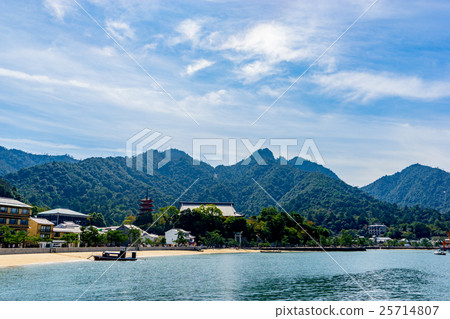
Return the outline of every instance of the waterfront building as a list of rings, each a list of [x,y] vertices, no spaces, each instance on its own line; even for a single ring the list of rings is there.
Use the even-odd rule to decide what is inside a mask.
[[[109,231],[116,230],[121,226],[109,226],[107,227],[97,227],[97,231],[98,230],[100,234],[105,234]]]
[[[381,244],[385,243],[390,240],[393,240],[389,237],[376,237],[376,242],[377,244]]]
[[[234,203],[230,202],[190,202],[180,201],[179,204],[179,208],[180,212],[187,209],[193,209],[198,208],[202,205],[214,205],[221,211],[223,216],[226,217],[232,217],[230,216],[239,217],[243,217],[244,215],[237,213],[234,207]]]
[[[39,237],[40,238],[53,238],[53,229],[54,223],[51,222],[46,219],[42,218],[35,218],[31,217],[29,221],[30,228],[29,233],[30,235]]]
[[[166,230],[165,235],[166,243],[170,245],[177,244],[176,241],[178,237],[178,232],[181,231],[186,239],[188,244],[190,245],[195,243],[195,236],[192,236],[189,231],[186,231],[182,229],[171,229],[167,231]]]
[[[5,225],[9,226],[12,230],[19,231],[28,231],[29,227],[29,220],[31,212],[31,206],[17,200],[9,198],[0,197],[0,226]]]
[[[80,242],[81,226],[75,223],[70,221],[66,221],[53,227],[53,238],[54,238],[53,242],[53,246],[55,247],[60,246],[66,242],[60,238],[65,235],[63,234],[77,234],[78,236],[78,242],[77,246],[79,247]]]
[[[78,225],[83,226],[88,226],[88,221],[89,215],[78,212],[68,209],[60,208],[55,209],[39,213],[38,214],[38,218],[44,218],[52,222],[56,225],[66,222],[72,222]]]
[[[153,234],[149,233],[134,225],[124,224],[120,226],[113,226],[98,228],[99,233],[104,234],[105,234],[109,231],[117,230],[128,236],[130,231],[134,229],[135,229],[139,230],[140,234],[140,236],[142,240],[149,239],[153,242],[155,242],[160,236]],[[127,244],[125,245],[131,244],[129,240],[128,242],[123,244]]]
[[[388,231],[388,227],[382,224],[376,224],[372,225],[369,225],[368,228],[369,235],[374,236],[379,236],[386,233]]]
[[[134,229],[135,229],[139,230],[141,239],[146,240],[144,239],[149,239],[152,241],[154,241],[159,238],[159,236],[154,234],[151,234],[134,225],[124,224],[120,226],[115,229],[118,230],[127,235],[128,237],[129,232]],[[133,244],[130,242],[128,242],[127,245],[129,244]]]

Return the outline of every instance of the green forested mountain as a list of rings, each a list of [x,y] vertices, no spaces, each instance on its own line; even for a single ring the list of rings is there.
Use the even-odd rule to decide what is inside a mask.
[[[18,200],[23,200],[22,196],[18,193],[16,188],[12,186],[6,181],[0,178],[0,197],[4,197],[11,198]]]
[[[24,169],[5,177],[11,184],[15,185],[28,201],[39,206],[64,207],[88,213],[98,212],[103,214],[108,224],[119,224],[128,215],[137,213],[139,198],[143,198],[147,186],[157,208],[173,205],[179,200],[192,201],[234,201],[237,211],[248,216],[258,215],[263,207],[275,206],[274,201],[257,185],[256,181],[277,201],[289,211],[296,211],[313,221],[336,232],[351,228],[358,229],[370,222],[378,221],[390,224],[419,221],[428,223],[445,217],[432,210],[400,208],[393,204],[387,204],[373,198],[359,189],[350,186],[338,179],[334,173],[319,165],[306,161],[301,165],[295,165],[293,160],[282,166],[268,149],[259,151],[267,165],[258,165],[254,159],[227,166],[212,167],[207,164],[193,165],[192,158],[183,152],[172,149],[172,160],[159,170],[155,168],[153,176],[126,166],[125,157],[91,158],[75,163],[50,163]],[[154,151],[153,155],[155,159],[153,163],[158,163],[164,154]]]
[[[385,176],[370,184],[361,189],[378,199],[402,205],[412,206],[417,205],[436,209],[442,212],[450,212],[450,173],[437,168],[433,168],[418,164],[414,164],[395,174],[390,176]]]
[[[1,146],[0,147],[0,176],[18,171],[20,169],[51,162],[59,162],[74,163],[78,160],[76,160],[70,156],[66,155],[53,156],[51,155],[41,155],[31,154],[20,150],[12,149],[7,149]]]

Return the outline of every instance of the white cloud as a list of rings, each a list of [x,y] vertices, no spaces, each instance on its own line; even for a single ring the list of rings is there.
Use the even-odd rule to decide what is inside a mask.
[[[28,81],[37,82],[42,84],[63,85],[68,85],[76,87],[85,88],[89,88],[89,84],[75,80],[63,80],[53,79],[47,76],[43,75],[32,75],[24,72],[0,68],[0,76],[5,77],[21,80]]]
[[[75,101],[87,93],[93,95],[89,98],[101,99],[105,102],[111,103],[122,108],[150,112],[156,112],[169,113],[178,110],[173,104],[168,104],[162,91],[147,88],[135,87],[110,86],[94,82],[83,81],[76,79],[57,79],[44,75],[34,75],[19,71],[0,68],[0,77],[4,77],[42,84],[41,90],[45,92],[52,92],[53,95],[65,98],[69,98],[67,94],[70,94]],[[64,87],[69,89],[69,93],[65,92],[60,88],[54,89],[55,86]],[[37,90],[36,85],[32,89]],[[79,92],[73,89],[81,89]],[[149,101],[152,101],[151,105]]]
[[[214,64],[216,62],[212,61],[209,61],[205,59],[202,59],[194,61],[194,63],[187,66],[185,73],[186,74],[189,76],[190,76],[197,72]]]
[[[44,5],[50,12],[54,17],[61,21],[63,20],[66,13],[70,11],[71,10],[73,5],[73,1],[69,0],[44,0]]]
[[[45,153],[49,154],[54,153],[54,149],[56,154],[66,153],[66,151],[71,150],[80,149],[80,147],[75,145],[69,144],[56,143],[43,141],[38,141],[29,139],[13,138],[15,139],[7,138],[0,138],[0,142],[8,148],[17,148],[19,144],[21,150],[23,150],[35,153],[40,153],[40,150],[44,149],[53,151]]]
[[[201,108],[205,106],[209,108],[210,108],[211,105],[216,105],[223,104],[224,100],[223,99],[227,96],[229,92],[227,90],[221,89],[220,90],[214,91],[209,92],[204,95],[199,95],[201,96],[195,95],[189,96],[182,100],[181,103],[187,107],[189,108],[193,106],[200,106]]]
[[[198,42],[200,37],[201,26],[201,22],[189,19],[185,19],[177,26],[176,30],[180,35],[169,40],[169,44],[174,45],[188,41],[191,41],[195,46]]]
[[[231,50],[241,55],[233,56],[241,65],[238,72],[243,79],[247,82],[254,82],[265,76],[272,74],[280,62],[294,62],[311,60],[317,50],[318,45],[308,40],[311,34],[310,28],[306,31],[293,26],[289,26],[274,22],[272,23],[261,23],[256,25],[250,29],[228,38],[220,47],[221,50]]]
[[[266,76],[273,73],[274,71],[274,67],[271,63],[262,61],[256,61],[245,65],[237,72],[240,77],[244,79],[245,82],[253,82],[257,81],[264,76]]]
[[[98,48],[93,48],[93,52],[102,56],[104,56],[111,57],[116,55],[116,53],[117,53],[115,48],[111,46],[104,46],[106,47]]]
[[[246,53],[250,56],[263,56],[268,60],[272,62],[291,61],[303,58],[310,58],[311,52],[305,48],[306,43],[303,43],[304,48],[299,48],[302,44],[300,43],[301,37],[293,28],[277,23],[263,23],[255,26],[249,30],[238,35],[230,37],[227,42],[223,44],[222,49],[232,49],[236,51]]]
[[[387,72],[379,73],[348,71],[343,71],[328,75],[315,75],[312,80],[321,86],[327,91],[333,91],[342,93],[350,100],[360,100],[365,101],[387,97],[398,97],[406,99],[410,99],[433,100],[448,97],[450,96],[450,81],[427,81],[415,76],[405,76]]]
[[[263,85],[259,91],[260,94],[267,95],[274,98],[278,97],[283,92],[284,88],[279,88],[275,89],[270,87],[266,85]]]
[[[118,21],[108,20],[106,23],[106,28],[109,33],[114,37],[120,40],[123,40],[127,38],[130,39],[134,39],[135,35],[133,29],[126,23],[122,21]]]

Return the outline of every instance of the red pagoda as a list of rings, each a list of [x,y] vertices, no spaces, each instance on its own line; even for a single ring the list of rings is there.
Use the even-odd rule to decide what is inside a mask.
[[[142,215],[149,212],[154,212],[153,200],[149,199],[148,194],[148,187],[147,190],[147,194],[145,199],[141,199],[140,202],[140,209],[138,209],[142,212],[137,215]]]

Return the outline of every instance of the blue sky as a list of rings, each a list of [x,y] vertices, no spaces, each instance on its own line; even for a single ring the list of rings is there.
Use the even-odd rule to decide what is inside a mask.
[[[395,1],[379,0],[278,102],[253,125],[262,113],[373,1],[130,1],[80,0],[79,4],[99,23],[101,28],[72,0],[49,1],[0,1],[0,145],[36,153],[71,154],[77,158],[96,156],[125,155],[125,140],[146,127],[172,137],[170,145],[192,154],[192,138],[223,138],[226,146],[230,138],[248,138],[254,143],[261,138],[297,138],[300,146],[291,148],[291,156],[297,155],[303,140],[313,138],[327,166],[349,184],[362,186],[386,174],[391,174],[413,163],[420,163],[450,171],[450,88],[450,23],[448,16],[450,5],[449,1]],[[249,155],[238,140],[238,160]],[[122,51],[106,34],[103,27],[135,60]],[[135,62],[139,63],[160,85],[156,84]],[[174,102],[161,88],[173,97]]]

